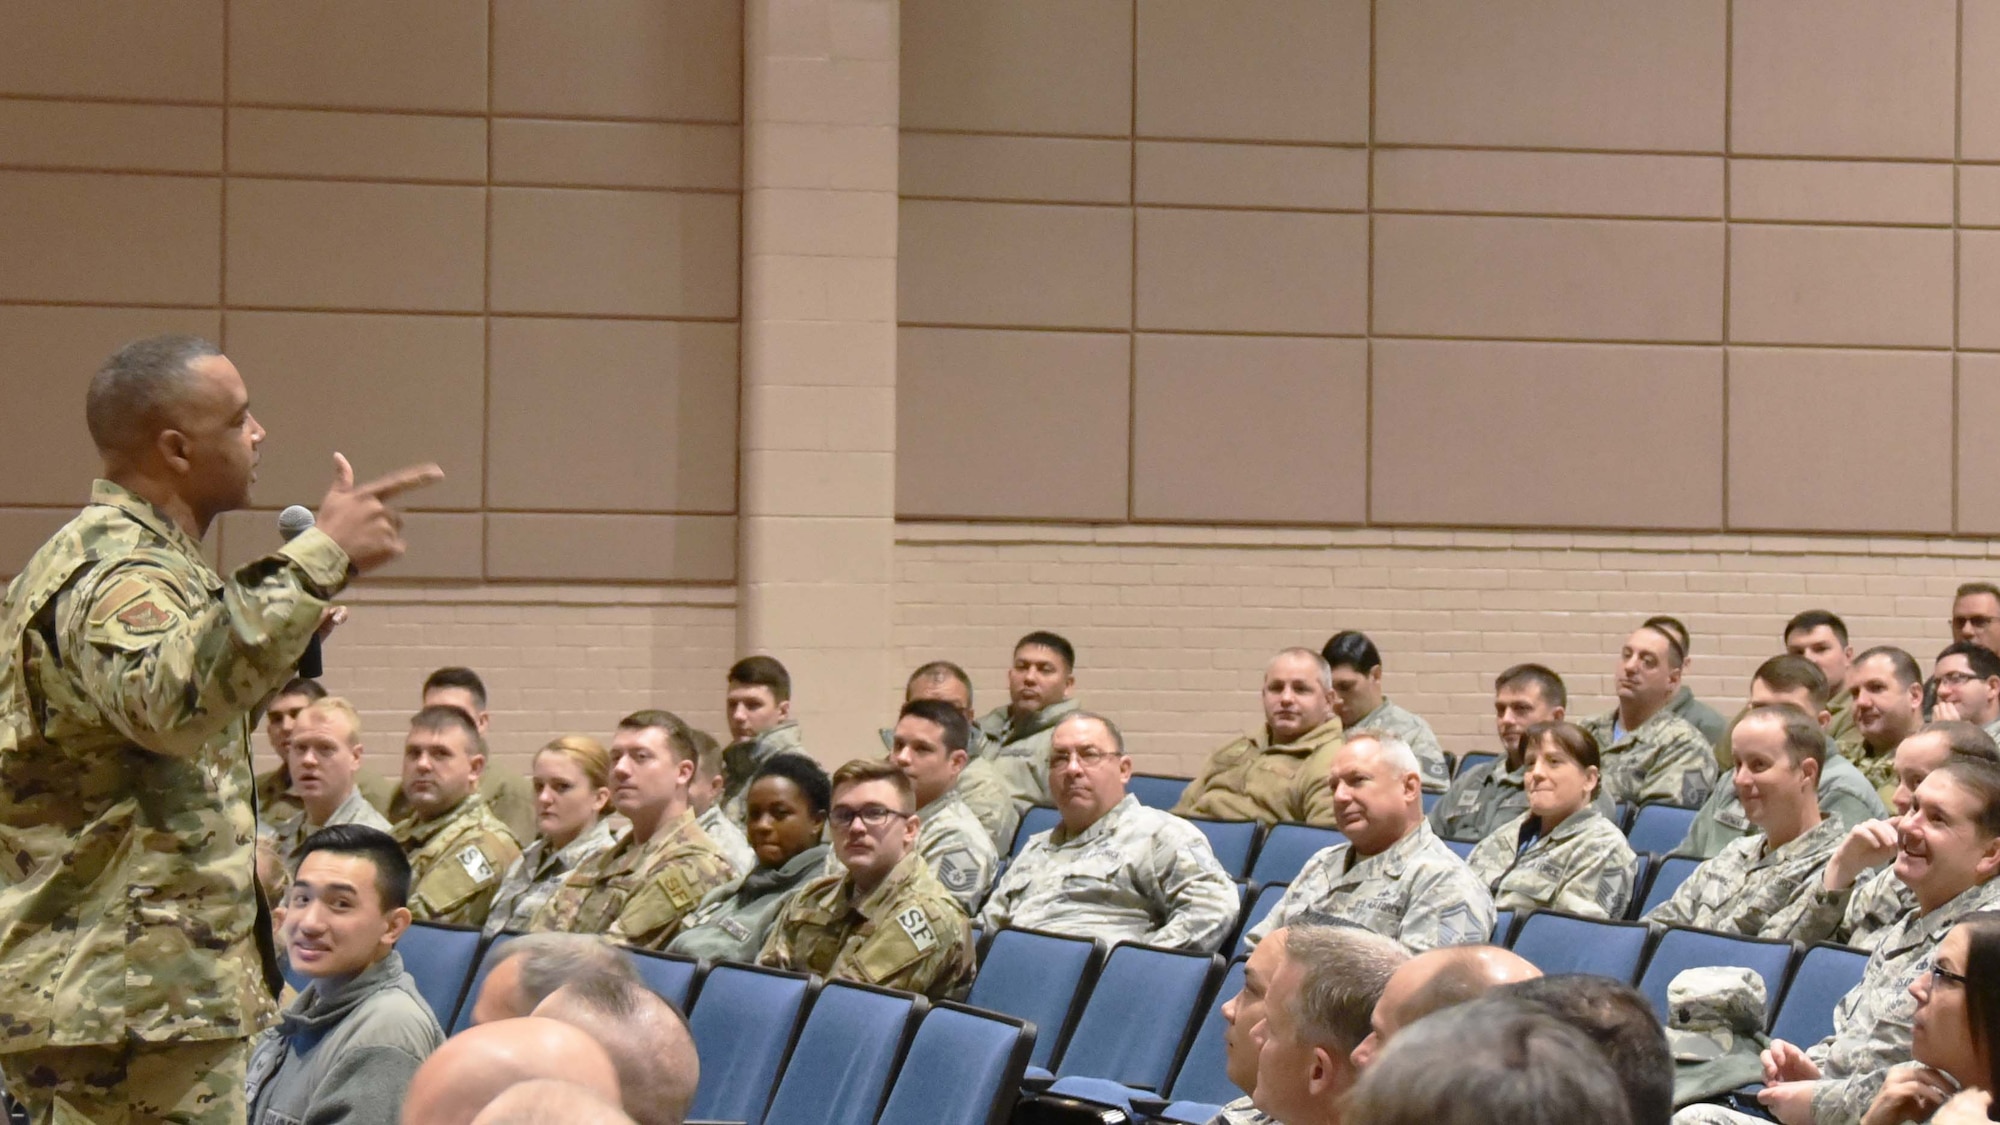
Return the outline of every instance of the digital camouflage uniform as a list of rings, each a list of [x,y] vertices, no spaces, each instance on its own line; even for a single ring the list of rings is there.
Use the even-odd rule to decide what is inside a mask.
[[[1396,737],[1408,744],[1418,759],[1423,790],[1441,794],[1448,786],[1450,779],[1449,761],[1428,722],[1385,698],[1379,706],[1354,724],[1351,733],[1371,731]]]
[[[1823,819],[1815,828],[1765,854],[1770,842],[1761,833],[1732,842],[1714,857],[1696,867],[1670,898],[1645,915],[1645,920],[1663,926],[1686,926],[1763,938],[1786,938],[1806,909],[1811,885],[1821,878],[1826,861],[1844,840],[1847,829],[1835,820]]]
[[[1695,697],[1690,688],[1682,686],[1666,705],[1665,709],[1677,715],[1694,727],[1712,747],[1722,739],[1730,728],[1727,720],[1712,707]]]
[[[1706,858],[1714,856],[1730,842],[1761,831],[1746,816],[1731,778],[1725,774],[1695,817],[1683,842],[1675,848],[1675,853]],[[1886,815],[1886,810],[1874,788],[1830,741],[1818,790],[1821,814],[1850,828],[1859,823]]]
[[[987,738],[987,759],[992,763],[1018,806],[1050,803],[1047,760],[1051,748],[1053,727],[1081,707],[1074,699],[1064,699],[1024,718],[1017,719],[1008,707],[998,708],[981,717],[975,724]]]
[[[953,789],[917,811],[921,824],[916,849],[939,882],[969,916],[975,913],[991,886],[998,869],[999,856],[984,828],[968,808],[957,790]]]
[[[966,765],[959,777],[955,788],[967,807],[985,829],[996,851],[1002,854],[1010,852],[1020,817],[1008,784],[991,758],[992,744],[986,733],[977,726],[970,726]],[[893,750],[893,728],[882,728],[879,732],[886,755]]]
[[[387,832],[392,830],[392,825],[365,798],[358,788],[350,790],[349,794],[321,826],[309,824],[304,809],[271,827],[270,837],[280,859],[289,867],[294,861],[294,853],[307,837],[320,829],[336,825],[357,824]]]
[[[412,817],[397,824],[391,833],[405,848],[411,867],[411,891],[408,905],[414,920],[482,927],[505,872],[522,853],[513,835],[488,807],[483,796],[475,791],[445,813],[426,822]]]
[[[538,829],[531,779],[493,761],[489,754],[476,790],[485,800],[489,811],[504,825],[517,841],[535,839]],[[414,814],[398,783],[389,793],[387,807],[378,806],[391,821],[399,823]],[[378,799],[374,794],[368,794],[371,804]]]
[[[1275,1120],[1257,1109],[1249,1096],[1244,1096],[1222,1106],[1219,1113],[1209,1121],[1206,1125],[1277,1125]]]
[[[745,875],[757,865],[755,853],[748,841],[743,829],[725,815],[721,803],[718,801],[697,816],[697,823],[715,844],[729,862],[736,876]]]
[[[162,511],[118,485],[99,480],[85,509],[37,551],[8,589],[0,626],[7,657],[0,667],[0,1068],[39,1122],[68,1104],[61,1120],[124,1121],[129,1113],[176,1112],[187,1122],[242,1121],[247,1041],[275,1015],[276,962],[269,921],[255,883],[256,817],[250,751],[252,708],[290,677],[329,600],[345,583],[349,560],[331,538],[314,529],[222,579],[208,567],[197,544]]]
[[[795,721],[786,720],[752,737],[732,743],[723,750],[722,790],[715,803],[730,820],[740,825],[745,824],[747,792],[750,781],[761,766],[778,754],[788,753],[807,756],[803,748],[800,727]]]
[[[1823,871],[1812,881],[1804,907],[1788,936],[1803,944],[1830,941],[1872,951],[1895,925],[1917,908],[1914,892],[1895,875],[1893,862],[1861,875],[1847,888],[1838,892],[1825,891]]]
[[[1711,747],[1698,730],[1678,716],[1664,709],[1614,743],[1612,733],[1618,712],[1614,710],[1581,723],[1601,747],[1601,785],[1609,799],[1637,804],[1647,801],[1663,801],[1692,808],[1700,806],[1716,784],[1717,768]]]
[[[1434,832],[1442,838],[1463,841],[1482,841],[1508,822],[1528,811],[1525,783],[1525,767],[1508,770],[1504,758],[1476,763],[1461,770],[1433,807],[1427,818]],[[1600,786],[1592,804],[1607,820],[1614,816],[1614,805]]]
[[[967,917],[915,852],[905,855],[872,893],[853,902],[851,875],[825,876],[802,887],[781,911],[758,957],[760,964],[813,972],[825,977],[920,993],[939,999],[960,996],[972,980],[976,965]]]
[[[569,873],[586,860],[612,847],[619,836],[608,820],[600,818],[564,847],[551,851],[545,838],[537,837],[506,870],[488,909],[482,929],[489,936],[505,931],[525,931],[535,915],[554,893]]]
[[[303,811],[303,805],[292,791],[288,769],[282,765],[256,777],[256,788],[260,825],[273,827]],[[387,823],[394,823],[386,812],[397,789],[396,784],[364,768],[357,770],[354,776],[354,787]]]
[[[1665,1034],[1675,1062],[1674,1103],[1676,1107],[1721,1096],[1746,1085],[1763,1083],[1761,1052],[1770,1043],[1766,1033],[1767,991],[1760,973],[1741,967],[1709,966],[1683,970],[1672,979],[1667,988],[1668,1013]]]
[[[1874,753],[1863,743],[1850,748],[1842,747],[1844,754],[1874,787],[1885,804],[1892,803],[1898,783],[1894,768],[1894,747],[1880,754]]]
[[[1861,733],[1855,724],[1852,713],[1852,696],[1843,690],[1826,704],[1829,717],[1826,733],[1833,748],[1851,759],[1863,744]],[[1735,722],[1750,709],[1745,707],[1730,719],[1720,738],[1714,742],[1714,755],[1724,778],[1734,764],[1730,735]]]
[[[1334,821],[1329,775],[1333,758],[1342,742],[1343,728],[1339,718],[1332,718],[1290,743],[1272,744],[1268,725],[1233,741],[1210,756],[1201,773],[1190,782],[1171,811],[1179,816],[1198,816],[1233,821],[1256,820],[1267,826],[1283,821],[1330,825]]]
[[[1532,814],[1523,814],[1486,837],[1467,858],[1468,866],[1490,889],[1496,909],[1552,909],[1589,917],[1621,918],[1634,890],[1637,858],[1619,827],[1588,805],[1522,849],[1518,845],[1522,833],[1531,822]]]
[[[614,941],[651,949],[663,948],[676,934],[683,920],[709,892],[735,878],[727,860],[697,824],[693,812],[686,811],[662,824],[649,841],[640,842],[629,832],[613,846],[578,865],[530,922],[530,931],[552,930],[605,935]]]
[[[1322,849],[1309,860],[1267,917],[1245,935],[1252,944],[1310,911],[1395,939],[1415,953],[1450,945],[1487,943],[1497,916],[1487,885],[1429,829],[1428,823],[1421,821],[1403,838],[1375,856],[1358,856],[1347,842]]]
[[[1240,895],[1198,828],[1170,814],[1140,805],[1129,793],[1087,829],[1072,836],[1062,825],[1035,835],[999,879],[978,919],[986,933],[1008,926],[1202,952],[1214,952],[1232,928],[1240,908]]]

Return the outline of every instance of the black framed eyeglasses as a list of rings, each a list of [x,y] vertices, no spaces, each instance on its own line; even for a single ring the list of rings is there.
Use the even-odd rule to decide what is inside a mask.
[[[868,829],[880,829],[892,819],[905,819],[912,815],[880,805],[871,805],[856,809],[836,806],[831,812],[829,818],[834,828],[843,831],[849,828],[858,820]]]
[[[1963,988],[1969,983],[1969,976],[1947,970],[1935,961],[1927,972],[1931,986],[1935,987],[1942,981]]]

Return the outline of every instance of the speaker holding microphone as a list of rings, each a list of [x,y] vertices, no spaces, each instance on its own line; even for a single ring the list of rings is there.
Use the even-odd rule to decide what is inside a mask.
[[[311,510],[301,505],[290,505],[278,515],[278,529],[282,539],[288,543],[314,526],[315,518]],[[323,639],[316,631],[297,664],[298,676],[315,680],[323,675]]]

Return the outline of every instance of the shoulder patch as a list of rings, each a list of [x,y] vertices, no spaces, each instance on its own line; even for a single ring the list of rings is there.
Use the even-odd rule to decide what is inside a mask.
[[[926,914],[920,907],[912,906],[897,914],[896,921],[920,952],[927,952],[938,944],[937,936]]]
[[[494,877],[494,871],[484,855],[476,845],[467,845],[457,853],[456,858],[468,876],[477,883],[484,883]]]
[[[970,892],[976,888],[980,873],[980,866],[967,848],[959,847],[941,857],[936,864],[935,875],[939,882],[954,895],[962,895]]]
[[[172,620],[172,616],[162,609],[149,597],[134,603],[119,611],[115,619],[130,632],[141,634],[156,632],[165,628]]]

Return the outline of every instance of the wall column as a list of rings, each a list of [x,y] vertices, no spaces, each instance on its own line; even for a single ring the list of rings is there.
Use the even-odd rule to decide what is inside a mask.
[[[740,652],[767,652],[785,661],[794,679],[794,704],[809,750],[829,765],[882,751],[875,732],[892,715],[899,685],[892,643],[894,544],[899,5],[896,0],[748,0],[745,9],[745,195],[738,636]]]

